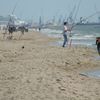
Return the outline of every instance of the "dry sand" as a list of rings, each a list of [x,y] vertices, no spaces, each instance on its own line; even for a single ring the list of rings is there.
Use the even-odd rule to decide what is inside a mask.
[[[14,33],[14,39],[12,40],[5,40],[2,38],[2,34],[0,34],[0,100],[100,100],[100,80],[88,77],[82,76],[79,73],[83,71],[98,68],[100,67],[100,61],[98,60],[94,60],[94,57],[98,55],[96,50],[89,48],[85,47],[81,47],[63,48],[59,46],[52,46],[48,44],[52,42],[53,42],[57,39],[47,37],[37,32],[28,32],[21,38],[23,39],[18,40],[19,36],[19,33]]]

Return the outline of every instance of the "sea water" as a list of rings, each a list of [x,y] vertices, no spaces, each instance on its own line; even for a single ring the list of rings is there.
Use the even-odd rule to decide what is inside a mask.
[[[93,70],[80,73],[80,75],[87,76],[88,77],[92,77],[100,79],[100,69],[96,69],[98,70]]]
[[[97,46],[95,45],[96,43],[96,37],[100,37],[100,25],[76,25],[72,30],[71,34],[72,34],[71,40],[72,38],[72,44],[77,45],[93,46]],[[60,45],[61,45],[63,41],[63,37],[62,32],[63,32],[62,28],[63,26],[59,27],[56,27],[43,29],[42,32],[43,33],[51,37],[61,38],[61,40],[57,42],[59,46]]]

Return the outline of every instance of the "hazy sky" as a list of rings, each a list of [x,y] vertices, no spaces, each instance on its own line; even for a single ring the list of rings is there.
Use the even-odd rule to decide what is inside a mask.
[[[53,18],[54,15],[57,19],[58,18],[61,16],[68,16],[70,12],[71,12],[75,5],[77,10],[78,6],[80,0],[0,0],[0,15],[6,16],[7,15],[11,14],[17,1],[18,1],[18,3],[15,10],[14,14],[19,17],[25,19],[31,19],[38,20],[39,19],[39,15],[40,17],[41,15],[44,20],[49,20],[47,19]],[[76,17],[78,18],[82,16],[85,17],[90,15],[96,12],[96,11],[100,11],[100,0],[81,0],[81,1],[80,5],[79,10]],[[97,16],[98,15],[94,16],[97,17]]]

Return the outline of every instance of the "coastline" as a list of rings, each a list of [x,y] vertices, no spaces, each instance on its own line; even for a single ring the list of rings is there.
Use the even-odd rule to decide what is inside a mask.
[[[3,40],[2,38],[2,34],[0,34],[0,100],[99,100],[100,98],[100,80],[93,78],[82,76],[79,73],[83,71],[88,70],[95,69],[100,67],[100,61],[98,60],[94,60],[94,56],[98,56],[98,52],[91,48],[78,46],[69,48],[64,48],[56,46],[50,45],[48,44],[57,41],[57,38],[52,38],[38,32],[28,32],[30,33],[25,33],[25,34],[20,40],[18,39],[20,34],[20,33],[16,34],[15,32],[14,35],[14,40]]]

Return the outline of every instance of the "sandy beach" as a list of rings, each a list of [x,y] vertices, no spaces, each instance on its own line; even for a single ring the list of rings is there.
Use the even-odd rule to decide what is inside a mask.
[[[91,48],[79,46],[73,46],[70,48],[63,48],[59,46],[49,45],[49,44],[54,42],[58,39],[54,38],[48,37],[40,33],[31,31],[32,32],[25,33],[25,34],[19,41],[19,37],[20,33],[14,33],[14,35],[13,40],[7,40],[3,39],[3,36],[1,32],[0,35],[0,100],[100,100],[100,79],[93,78],[80,75],[80,72],[87,71],[87,70],[96,69],[100,68],[100,61],[98,60],[94,60],[97,55],[98,57],[98,54],[96,50]]]

